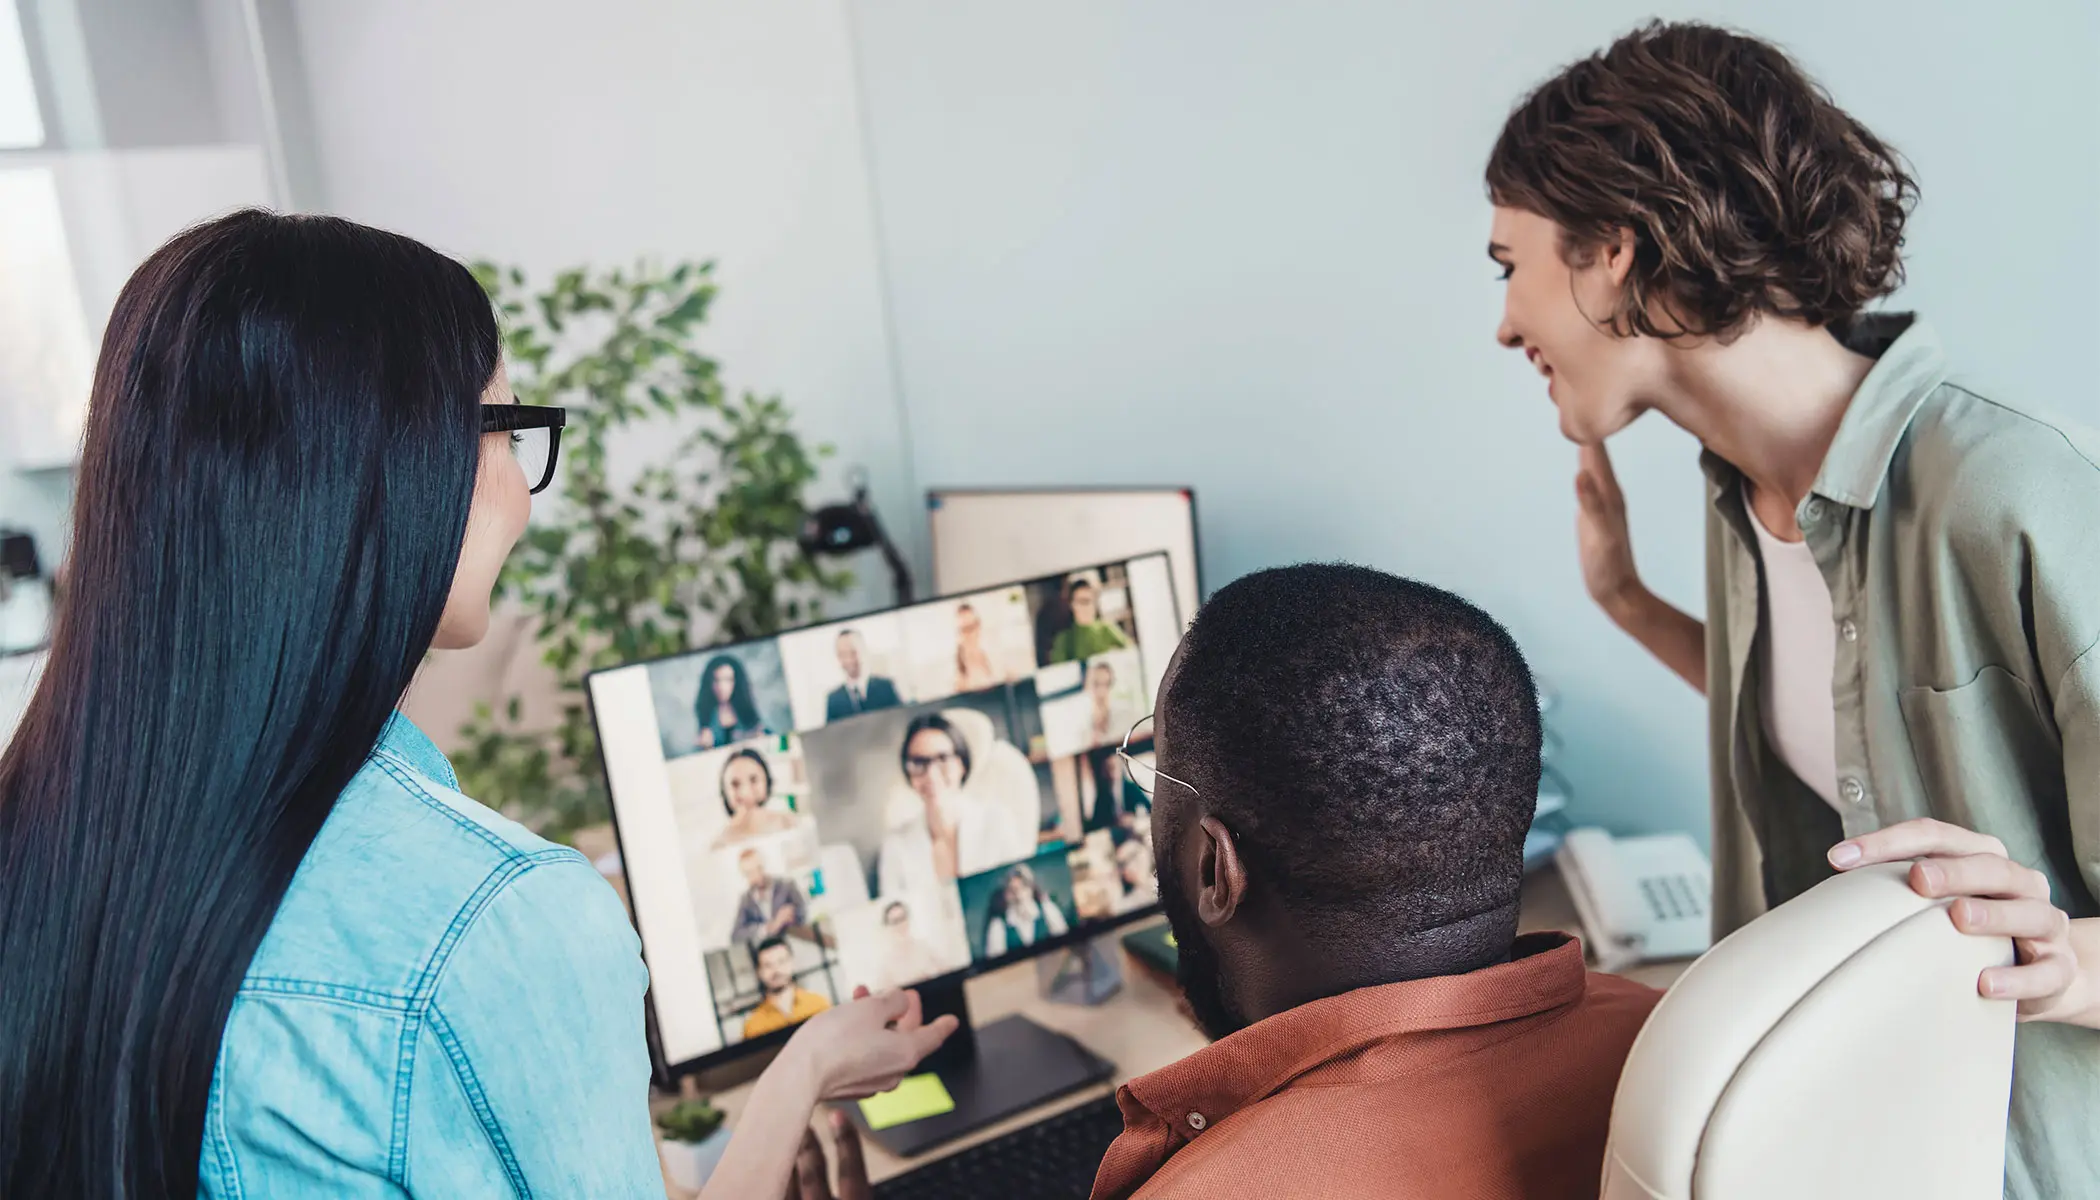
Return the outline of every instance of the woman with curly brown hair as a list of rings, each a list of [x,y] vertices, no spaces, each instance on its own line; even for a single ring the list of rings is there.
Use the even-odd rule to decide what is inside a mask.
[[[1563,434],[1581,447],[1578,535],[1586,586],[1613,620],[1710,699],[1716,933],[1724,934],[1837,870],[1907,859],[1919,893],[1948,898],[1957,928],[2015,939],[2017,962],[1982,974],[1981,993],[2018,1001],[2021,1015],[2007,1169],[2009,1196],[2100,1195],[2100,1151],[2090,1125],[2100,1106],[2100,626],[2100,438],[1957,387],[1935,335],[1913,315],[1865,311],[1901,283],[1904,224],[1918,191],[1898,154],[1843,111],[1777,47],[1699,24],[1652,24],[1568,68],[1524,99],[1505,124],[1485,172],[1495,211],[1490,251],[1508,284],[1499,341],[1521,351],[1547,380]],[[1604,439],[1654,409],[1701,440],[1708,485],[1706,619],[1682,613],[1642,586]]]

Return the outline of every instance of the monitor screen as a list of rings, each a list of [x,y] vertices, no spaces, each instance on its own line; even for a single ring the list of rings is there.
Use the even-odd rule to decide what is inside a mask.
[[[1108,489],[934,489],[927,493],[935,591],[943,595],[973,590],[1009,580],[1049,574],[1079,564],[1111,561],[1163,550],[1170,554],[1177,592],[1192,609],[1202,598],[1194,493],[1186,487]]]
[[[658,1048],[667,1069],[693,1068],[768,1042],[865,985],[873,990],[910,985],[1042,952],[1154,910],[1149,799],[1124,774],[1116,749],[1152,707],[1156,681],[1185,627],[1167,556],[1156,552],[731,645],[595,672],[588,679],[629,893],[649,969]]]

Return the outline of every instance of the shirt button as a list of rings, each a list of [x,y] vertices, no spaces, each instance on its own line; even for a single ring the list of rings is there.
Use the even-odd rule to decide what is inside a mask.
[[[1187,1117],[1187,1123],[1192,1130],[1200,1132],[1207,1126],[1207,1120],[1201,1112],[1190,1112]]]
[[[1858,805],[1865,799],[1865,787],[1859,779],[1852,777],[1847,777],[1841,782],[1839,790],[1843,800],[1849,804]]]
[[[1850,643],[1857,642],[1859,637],[1859,629],[1857,623],[1849,618],[1842,621],[1839,628],[1840,634],[1844,641]]]
[[[1802,515],[1807,522],[1812,523],[1820,520],[1824,513],[1824,504],[1819,498],[1810,498],[1804,506]]]

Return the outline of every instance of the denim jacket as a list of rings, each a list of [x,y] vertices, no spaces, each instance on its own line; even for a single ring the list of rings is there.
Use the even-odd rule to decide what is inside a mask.
[[[548,843],[461,795],[444,755],[406,719],[396,717],[312,844],[247,972],[225,1028],[210,1096],[200,1169],[201,1196],[218,1200],[270,1197],[663,1197],[664,1188],[649,1126],[643,1000],[647,980],[635,934],[615,893],[578,852]]]

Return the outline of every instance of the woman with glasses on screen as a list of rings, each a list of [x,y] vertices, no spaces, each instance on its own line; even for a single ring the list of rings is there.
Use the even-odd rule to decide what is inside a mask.
[[[471,647],[485,634],[496,574],[553,471],[562,409],[517,405],[502,365],[492,306],[467,269],[408,239],[335,219],[242,212],[192,228],[149,257],[117,297],[94,380],[77,483],[70,571],[42,680],[0,765],[0,1188],[5,1197],[548,1194],[634,1197],[664,1194],[647,1116],[646,975],[621,902],[588,862],[461,796],[445,756],[394,709],[429,649]],[[916,1001],[894,995],[846,1007],[809,1031],[724,1162],[744,1194],[781,1194],[816,1099],[887,1086],[943,1036],[948,1024],[918,1028]]]
[[[943,714],[925,713],[907,726],[900,752],[900,767],[916,802],[906,817],[893,825],[882,842],[878,863],[878,892],[885,897],[923,891],[1030,856],[1036,848],[1035,830],[1010,819],[992,800],[969,789],[974,759],[967,739]]]

